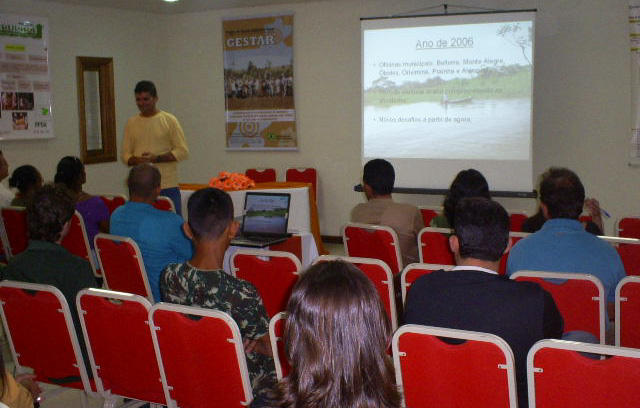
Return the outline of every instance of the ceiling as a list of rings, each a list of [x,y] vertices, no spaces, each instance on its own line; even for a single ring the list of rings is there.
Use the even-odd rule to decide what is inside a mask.
[[[40,0],[45,2],[85,5],[118,9],[140,11],[167,14],[173,14],[235,8],[246,7],[251,7],[282,4],[311,2],[317,0],[182,0],[172,3],[168,3],[162,0]]]

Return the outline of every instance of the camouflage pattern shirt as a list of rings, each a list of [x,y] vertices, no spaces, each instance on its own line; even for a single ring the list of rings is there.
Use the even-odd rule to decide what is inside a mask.
[[[261,298],[257,290],[251,283],[237,278],[221,270],[199,270],[187,262],[178,264],[169,264],[163,271],[160,282],[160,288],[164,301],[189,306],[195,306],[219,310],[228,314],[234,319],[240,330],[243,339],[256,340],[268,333],[269,320]],[[255,396],[271,388],[276,382],[275,368],[272,358],[259,353],[246,353],[247,366]]]

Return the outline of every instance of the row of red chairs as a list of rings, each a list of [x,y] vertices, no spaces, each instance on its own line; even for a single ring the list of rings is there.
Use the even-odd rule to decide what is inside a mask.
[[[286,170],[285,177],[285,181],[290,182],[300,182],[312,184],[314,193],[316,198],[318,197],[318,191],[317,187],[318,181],[316,168],[290,168]],[[245,175],[257,183],[276,182],[276,170],[272,168],[261,169],[253,168],[245,170]]]

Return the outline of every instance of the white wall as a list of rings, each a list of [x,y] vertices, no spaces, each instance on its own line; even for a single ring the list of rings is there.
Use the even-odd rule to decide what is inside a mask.
[[[399,14],[442,4],[434,1],[339,0],[166,16],[17,0],[0,2],[0,12],[25,13],[49,16],[50,21],[56,141],[0,142],[13,166],[30,162],[43,169],[46,177],[52,177],[55,164],[62,155],[79,153],[74,62],[75,55],[113,56],[115,61],[117,126],[120,138],[126,118],[136,112],[131,90],[137,79],[152,78],[159,84],[160,107],[174,113],[182,122],[192,151],[190,159],[180,165],[182,182],[204,182],[221,170],[242,171],[249,167],[275,167],[281,177],[288,166],[313,166],[319,170],[321,231],[326,235],[338,235],[340,226],[348,220],[349,209],[363,198],[351,189],[360,179],[360,17]],[[640,168],[627,166],[630,115],[630,70],[626,2],[622,0],[588,0],[487,1],[468,0],[482,8],[538,9],[537,23],[534,122],[534,175],[551,165],[567,166],[580,174],[589,195],[599,198],[601,203],[614,217],[640,212],[635,204],[638,200],[637,178]],[[299,152],[225,152],[221,18],[285,12],[294,12],[294,66]],[[89,166],[87,191],[122,190],[126,167],[120,163]],[[535,200],[499,199],[509,209],[535,210]],[[397,200],[437,205],[443,197],[395,195]],[[613,232],[609,221],[606,232]]]

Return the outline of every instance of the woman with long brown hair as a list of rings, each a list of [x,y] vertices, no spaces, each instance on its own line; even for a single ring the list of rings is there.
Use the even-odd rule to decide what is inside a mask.
[[[292,367],[288,376],[279,383],[276,392],[274,407],[299,408],[392,408],[400,406],[400,394],[396,386],[392,363],[386,352],[391,338],[391,325],[375,288],[369,279],[356,267],[343,261],[330,261],[316,264],[303,273],[294,288],[287,307],[288,317],[284,334],[286,355]]]

